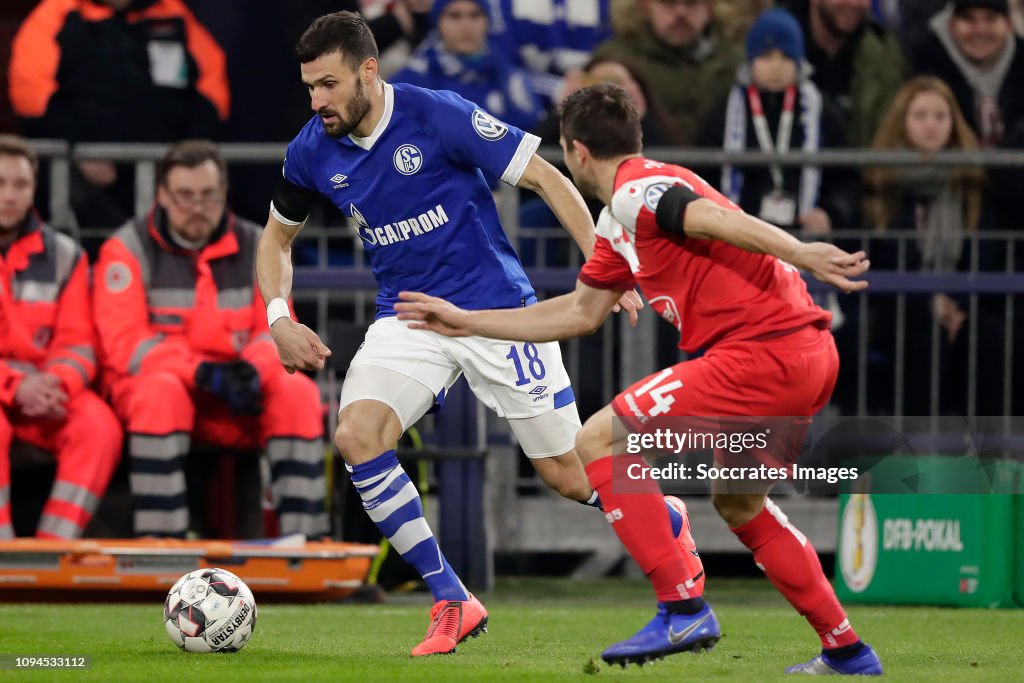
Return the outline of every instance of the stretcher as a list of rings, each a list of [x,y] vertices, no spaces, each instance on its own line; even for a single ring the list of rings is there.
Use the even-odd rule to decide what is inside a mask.
[[[258,600],[310,602],[341,600],[363,585],[373,559],[378,553],[378,546],[335,542],[295,542],[285,545],[267,545],[238,541],[196,541],[153,539],[81,540],[73,541],[26,539],[0,542],[0,602],[25,601],[127,601],[162,596],[182,574],[201,568],[221,567],[237,574],[249,585]]]

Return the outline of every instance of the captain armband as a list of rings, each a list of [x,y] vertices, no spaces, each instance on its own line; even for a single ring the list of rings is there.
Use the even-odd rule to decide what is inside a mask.
[[[665,191],[660,198],[656,211],[656,224],[661,230],[674,235],[685,237],[684,222],[686,208],[690,202],[703,198],[686,185],[678,184]]]

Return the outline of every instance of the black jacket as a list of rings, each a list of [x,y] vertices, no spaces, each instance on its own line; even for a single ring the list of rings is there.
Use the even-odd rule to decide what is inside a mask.
[[[125,11],[116,11],[97,0],[42,0],[20,27],[11,49],[10,76],[12,105],[27,136],[86,141],[168,142],[190,137],[216,137],[218,122],[228,118],[230,102],[225,56],[219,46],[181,0],[135,0]]]
[[[933,75],[941,79],[951,88],[964,115],[976,133],[980,134],[980,127],[973,89],[934,32],[930,32],[928,37],[913,56],[916,73]],[[1024,121],[1024,90],[1021,86],[1024,82],[1024,41],[1020,37],[1012,36],[1016,43],[1016,52],[998,96],[998,104],[1004,123],[1004,135],[1010,133],[1018,122]]]

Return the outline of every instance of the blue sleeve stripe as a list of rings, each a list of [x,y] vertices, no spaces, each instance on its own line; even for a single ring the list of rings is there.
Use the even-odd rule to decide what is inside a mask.
[[[574,403],[575,399],[572,387],[568,386],[563,389],[555,393],[553,399],[553,405],[556,410]]]

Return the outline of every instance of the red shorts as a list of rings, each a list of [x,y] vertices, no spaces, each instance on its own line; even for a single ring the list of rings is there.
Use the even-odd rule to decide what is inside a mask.
[[[656,428],[666,428],[678,433],[685,430],[728,433],[742,431],[757,432],[759,426],[775,430],[775,448],[786,453],[787,463],[796,459],[792,449],[802,446],[812,416],[824,408],[830,398],[838,376],[839,358],[830,330],[807,326],[789,334],[762,340],[728,341],[717,344],[700,358],[680,363],[644,378],[615,397],[612,406],[625,428],[634,432],[648,432]],[[701,441],[692,450],[707,450],[707,442]],[[716,460],[726,454],[716,445]]]

